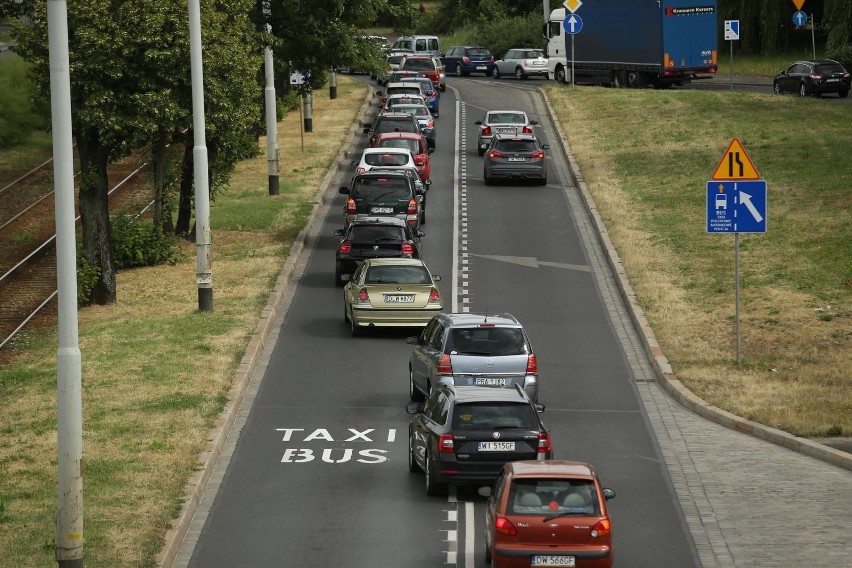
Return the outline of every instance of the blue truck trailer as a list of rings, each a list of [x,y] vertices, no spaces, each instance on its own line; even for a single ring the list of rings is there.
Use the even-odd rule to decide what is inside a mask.
[[[717,71],[717,36],[718,14],[716,0],[585,0],[573,14],[564,8],[553,10],[544,28],[544,35],[548,39],[549,77],[563,83],[574,82],[637,88],[651,86],[658,88],[684,84],[694,79],[710,76]],[[566,27],[570,30],[580,30],[573,34],[567,32]]]

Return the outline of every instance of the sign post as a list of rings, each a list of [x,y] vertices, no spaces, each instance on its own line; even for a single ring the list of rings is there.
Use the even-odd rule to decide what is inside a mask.
[[[571,76],[572,88],[576,87],[575,76],[575,64],[574,35],[580,32],[583,26],[583,20],[575,12],[579,9],[582,4],[582,0],[564,0],[563,5],[570,14],[563,22],[563,28],[571,37]]]
[[[706,201],[707,225],[706,229],[708,233],[734,233],[735,241],[735,316],[736,338],[736,364],[740,365],[740,346],[739,303],[740,282],[739,269],[739,233],[765,233],[767,212],[767,185],[765,180],[761,180],[756,168],[739,140],[734,138],[714,171],[712,178],[706,185]]]
[[[724,22],[725,40],[729,40],[730,46],[730,63],[729,67],[730,89],[733,90],[733,40],[740,40],[740,33],[739,20],[727,20]]]

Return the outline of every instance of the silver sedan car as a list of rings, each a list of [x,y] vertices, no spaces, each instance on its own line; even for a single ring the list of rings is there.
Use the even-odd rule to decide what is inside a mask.
[[[480,127],[477,143],[478,155],[483,156],[495,134],[533,134],[532,126],[537,125],[537,121],[530,120],[525,112],[516,110],[498,110],[487,112],[483,120],[474,122]]]
[[[508,50],[502,59],[495,61],[495,67],[493,75],[495,79],[512,76],[519,80],[526,79],[531,76],[541,76],[547,79],[548,73],[548,61],[543,50],[539,49],[517,48]]]

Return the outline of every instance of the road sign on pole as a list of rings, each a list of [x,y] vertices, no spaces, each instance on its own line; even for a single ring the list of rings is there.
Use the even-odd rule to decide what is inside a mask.
[[[804,5],[805,0],[793,0],[793,4],[795,5],[797,10],[801,10],[803,5]]]
[[[793,23],[798,27],[804,27],[808,22],[808,18],[807,14],[803,11],[799,10],[794,13],[792,17]]]
[[[711,179],[714,180],[758,180],[760,176],[751,159],[738,139],[734,138],[715,169]]]
[[[740,24],[739,20],[725,20],[724,24],[725,40],[740,40]]]
[[[765,180],[734,181],[707,181],[707,233],[766,233],[766,189],[767,185]]]
[[[562,5],[572,14],[576,12],[582,4],[582,0],[565,0]]]
[[[575,14],[571,14],[571,15],[565,18],[563,22],[563,27],[567,33],[573,35],[579,33],[582,29],[583,25],[583,21],[581,17]]]

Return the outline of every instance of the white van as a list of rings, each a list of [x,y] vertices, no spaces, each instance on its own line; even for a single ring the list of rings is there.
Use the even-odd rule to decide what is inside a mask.
[[[402,36],[392,45],[392,50],[409,50],[417,54],[427,54],[442,58],[443,54],[440,48],[438,37],[433,35],[416,35],[414,36]]]

